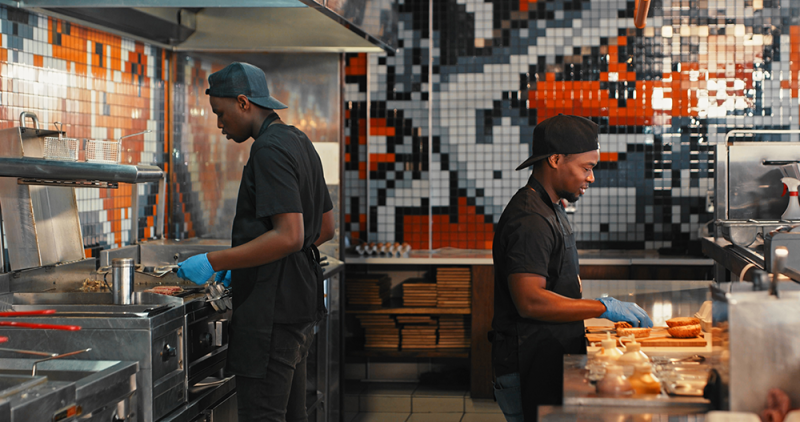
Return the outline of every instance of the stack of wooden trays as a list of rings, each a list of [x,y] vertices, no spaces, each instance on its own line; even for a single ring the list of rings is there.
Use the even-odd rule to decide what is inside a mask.
[[[398,349],[400,341],[400,331],[396,324],[394,319],[389,315],[356,315],[365,331],[365,349]]]
[[[463,315],[443,315],[439,317],[439,332],[437,348],[469,348],[471,336],[469,323],[469,319]]]
[[[437,291],[437,307],[458,308],[467,308],[471,307],[471,275],[470,268],[446,267],[440,267],[436,269]]]
[[[402,283],[403,299],[403,307],[437,307],[437,287],[436,283],[424,282],[420,282],[419,279],[411,279]]]
[[[370,307],[381,306],[389,299],[391,286],[391,278],[385,274],[356,274],[349,275],[346,284],[346,296],[347,304],[353,306]]]
[[[410,315],[397,315],[397,322],[403,325],[402,332],[402,349],[432,349],[436,348],[436,339],[437,321],[430,316]]]

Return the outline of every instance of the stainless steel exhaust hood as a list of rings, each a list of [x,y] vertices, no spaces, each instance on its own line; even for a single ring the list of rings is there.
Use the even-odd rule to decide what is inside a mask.
[[[397,7],[395,0],[323,0],[319,3],[313,0],[241,0],[224,2],[214,0],[0,0],[15,7],[33,9],[48,14],[64,17],[107,30],[134,36],[175,51],[194,52],[385,52],[393,54],[396,47]]]

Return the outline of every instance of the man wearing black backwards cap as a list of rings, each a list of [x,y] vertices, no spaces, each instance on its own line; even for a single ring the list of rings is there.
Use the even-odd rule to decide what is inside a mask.
[[[232,283],[234,311],[230,325],[227,371],[236,376],[239,421],[306,421],[305,385],[306,375],[306,358],[313,336],[314,325],[324,316],[322,273],[316,246],[332,238],[334,227],[331,201],[323,175],[321,161],[312,144],[302,131],[281,122],[274,110],[287,107],[270,95],[265,75],[259,68],[245,63],[233,63],[208,77],[210,87],[206,92],[222,133],[238,144],[254,137],[248,161],[243,171],[232,230],[232,248],[192,257],[179,264],[178,276],[202,285],[218,271],[216,279]]]
[[[652,321],[637,304],[621,302],[607,296],[596,300],[582,300],[577,250],[574,236],[561,201],[576,202],[594,180],[593,169],[599,161],[598,126],[588,119],[576,116],[559,115],[540,122],[534,129],[532,156],[519,166],[516,170],[535,166],[527,184],[514,195],[505,209],[496,227],[493,245],[493,257],[495,269],[495,295],[493,329],[493,368],[495,376],[495,396],[508,421],[536,421],[537,406],[545,404],[562,405],[563,375],[563,355],[568,354],[586,354],[583,319],[599,317],[617,321],[626,321],[635,327],[641,326],[652,327]]]

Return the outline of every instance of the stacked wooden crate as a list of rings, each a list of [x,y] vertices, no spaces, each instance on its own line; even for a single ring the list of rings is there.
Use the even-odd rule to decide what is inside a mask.
[[[401,344],[403,349],[432,349],[437,347],[437,321],[430,316],[424,315],[398,315],[396,321],[402,325],[401,333],[402,337]]]
[[[357,307],[370,307],[381,306],[390,298],[391,282],[391,278],[385,274],[358,274],[348,277],[345,284],[347,305]]]
[[[448,267],[438,267],[436,271],[437,297],[437,307],[458,308],[467,308],[471,307],[471,275],[470,268]]]

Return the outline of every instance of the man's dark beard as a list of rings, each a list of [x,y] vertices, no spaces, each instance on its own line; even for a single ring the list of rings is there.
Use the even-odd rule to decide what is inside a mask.
[[[556,191],[557,195],[561,198],[573,203],[579,200],[581,195],[570,192],[562,191]]]

